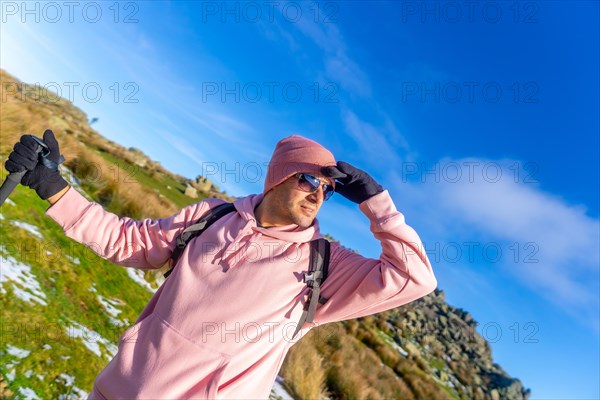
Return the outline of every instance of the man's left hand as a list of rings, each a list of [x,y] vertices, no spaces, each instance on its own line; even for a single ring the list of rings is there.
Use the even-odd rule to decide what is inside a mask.
[[[337,166],[325,167],[322,172],[327,176],[336,180],[336,184],[335,191],[351,201],[359,204],[385,190],[367,173],[343,161],[338,161]]]

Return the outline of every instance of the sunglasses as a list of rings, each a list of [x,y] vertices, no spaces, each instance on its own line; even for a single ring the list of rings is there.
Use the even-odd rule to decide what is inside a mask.
[[[333,195],[334,191],[334,187],[330,184],[326,183],[322,183],[318,178],[309,174],[303,173],[299,173],[294,175],[298,180],[298,188],[306,192],[313,193],[317,191],[320,186],[323,186],[323,191],[324,201],[327,201]]]

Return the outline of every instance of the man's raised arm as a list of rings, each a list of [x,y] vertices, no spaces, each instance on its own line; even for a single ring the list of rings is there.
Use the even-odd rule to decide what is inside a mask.
[[[336,186],[336,191],[358,204],[361,211],[369,218],[371,232],[381,244],[382,252],[379,259],[366,258],[337,244],[332,244],[329,274],[322,287],[321,296],[328,301],[318,308],[314,321],[318,324],[355,318],[378,313],[411,302],[432,292],[438,284],[422,243],[417,233],[405,223],[404,215],[397,210],[388,192],[384,190],[365,172],[357,169],[341,161],[338,165],[339,172],[348,176],[338,180],[346,184],[342,187]]]

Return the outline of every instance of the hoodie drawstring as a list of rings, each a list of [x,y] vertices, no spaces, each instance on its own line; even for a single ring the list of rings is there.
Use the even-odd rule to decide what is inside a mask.
[[[228,269],[239,265],[250,256],[247,253],[251,251],[251,237],[256,233],[252,231],[253,220],[248,220],[232,242],[224,248],[221,254],[221,260]],[[259,234],[261,232],[255,232]]]

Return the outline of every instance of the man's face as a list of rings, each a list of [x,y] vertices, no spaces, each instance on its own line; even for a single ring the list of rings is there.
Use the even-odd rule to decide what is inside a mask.
[[[272,206],[270,213],[274,221],[281,225],[295,224],[301,227],[305,228],[311,225],[319,210],[324,200],[323,186],[321,186],[313,193],[304,191],[299,188],[299,177],[292,176],[275,187],[266,194],[272,198],[269,199]],[[332,180],[321,175],[315,174],[310,174],[318,178],[323,183],[333,184]]]

